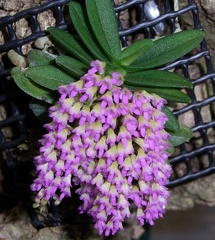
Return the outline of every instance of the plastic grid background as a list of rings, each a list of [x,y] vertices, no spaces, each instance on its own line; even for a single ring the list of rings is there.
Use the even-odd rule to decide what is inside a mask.
[[[175,115],[180,117],[182,115],[192,111],[194,115],[195,124],[192,128],[195,135],[191,142],[192,146],[184,144],[179,147],[178,152],[170,161],[171,165],[173,166],[174,176],[167,185],[169,188],[183,183],[189,180],[193,180],[215,171],[215,144],[208,138],[208,132],[213,130],[215,123],[214,115],[211,121],[205,122],[201,112],[202,108],[207,107],[211,109],[215,101],[215,74],[212,68],[211,61],[211,57],[204,40],[196,53],[191,56],[187,56],[176,61],[160,69],[164,69],[168,70],[177,69],[186,77],[192,81],[195,87],[201,84],[206,84],[210,86],[211,93],[207,98],[198,100],[193,90],[188,92],[192,99],[192,103],[174,111]],[[194,0],[188,0],[186,5],[182,8],[176,11],[173,8],[173,0],[161,0],[161,15],[157,18],[151,21],[147,20],[144,14],[144,4],[147,0],[132,0],[115,7],[116,14],[119,20],[119,31],[123,45],[126,46],[127,40],[133,38],[137,34],[143,34],[147,38],[154,38],[153,26],[161,22],[165,23],[166,30],[170,35],[175,29],[181,16],[188,14],[192,17],[192,28],[202,29],[198,13],[198,8]],[[22,105],[18,104],[17,99],[21,98],[23,93],[20,92],[12,81],[6,81],[10,71],[11,66],[5,68],[4,63],[0,65],[0,104],[6,107],[7,111],[7,118],[0,121],[0,151],[6,154],[7,166],[12,171],[17,167],[17,160],[12,156],[11,149],[15,148],[26,140],[28,128],[26,122],[30,113],[26,107],[23,111]],[[72,26],[66,22],[63,12],[64,5],[71,1],[68,0],[52,0],[45,4],[34,8],[25,10],[13,16],[2,17],[0,20],[0,30],[5,29],[8,37],[4,44],[0,46],[0,53],[5,53],[12,48],[22,55],[22,46],[45,35],[45,32],[41,30],[40,24],[37,18],[39,13],[44,12],[51,9],[54,13],[56,20],[56,26],[63,29],[67,29]],[[18,39],[14,27],[14,23],[27,17],[33,33],[22,39]],[[137,23],[124,29],[121,20],[121,12],[130,10],[136,8],[137,16]],[[205,63],[206,71],[196,78],[191,77],[190,67],[194,62],[201,60]],[[4,134],[4,129],[8,126],[12,126],[16,128],[16,133],[13,138],[7,139]],[[192,145],[198,138],[202,144],[196,144],[199,146]],[[198,165],[198,169],[193,169],[193,160]],[[181,167],[184,169],[182,175],[178,171]],[[49,222],[52,226],[55,222]]]

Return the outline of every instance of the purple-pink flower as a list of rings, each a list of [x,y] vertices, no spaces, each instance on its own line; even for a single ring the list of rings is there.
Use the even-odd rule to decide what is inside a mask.
[[[122,224],[125,218],[130,216],[129,206],[133,202],[137,207],[137,213],[136,217],[142,225],[146,222],[153,224],[155,219],[162,217],[169,193],[165,186],[171,173],[171,168],[167,161],[169,154],[166,150],[170,147],[168,141],[169,135],[164,128],[164,124],[168,120],[166,116],[161,110],[166,101],[155,94],[150,94],[144,91],[133,92],[123,86],[123,76],[115,71],[111,76],[105,74],[105,64],[96,60],[91,63],[91,69],[78,81],[65,86],[61,86],[57,89],[61,95],[57,104],[49,109],[49,115],[52,119],[52,123],[44,125],[48,132],[41,141],[40,156],[35,157],[35,163],[38,176],[31,185],[31,189],[38,192],[35,201],[35,207],[45,204],[53,197],[58,205],[64,197],[71,196],[70,188],[74,185],[79,185],[77,192],[83,202],[79,209],[80,213],[87,212],[93,219],[100,234],[104,233],[105,235],[114,234],[119,230],[124,228]]]

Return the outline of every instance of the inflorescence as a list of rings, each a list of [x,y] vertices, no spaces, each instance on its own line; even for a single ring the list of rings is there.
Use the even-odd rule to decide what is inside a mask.
[[[115,234],[117,230],[123,229],[122,222],[130,215],[129,204],[134,203],[137,208],[136,218],[143,225],[146,221],[152,225],[155,219],[162,217],[169,193],[165,186],[171,173],[171,168],[167,161],[170,154],[166,151],[169,147],[168,140],[170,136],[164,129],[164,125],[168,119],[161,109],[167,101],[154,94],[150,94],[145,91],[132,91],[122,86],[124,77],[118,72],[113,72],[110,76],[105,74],[105,64],[97,60],[91,62],[91,69],[78,81],[58,88],[60,98],[56,105],[49,109],[52,122],[44,126],[48,132],[40,141],[42,145],[39,156],[35,157],[35,163],[38,176],[31,185],[31,189],[38,192],[35,201],[35,207],[46,204],[53,197],[58,205],[63,198],[71,196],[71,188],[73,184],[79,186],[77,192],[83,202],[79,209],[80,213],[87,212],[93,219],[100,234],[104,232],[106,236],[110,234]]]

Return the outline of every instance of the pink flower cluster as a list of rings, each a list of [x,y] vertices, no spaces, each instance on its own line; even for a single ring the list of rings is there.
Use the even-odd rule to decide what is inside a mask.
[[[105,76],[105,64],[96,60],[91,63],[91,69],[78,81],[65,86],[60,86],[58,90],[61,96],[57,104],[49,109],[52,122],[44,126],[48,131],[40,141],[42,145],[40,149],[40,155],[35,158],[36,169],[38,176],[30,187],[34,191],[38,191],[35,201],[35,206],[43,205],[53,197],[58,205],[63,198],[71,195],[70,190],[72,184],[80,186],[77,191],[83,203],[80,207],[80,213],[87,212],[93,219],[100,234],[115,234],[117,230],[123,229],[122,223],[125,218],[130,216],[129,207],[132,201],[137,207],[137,213],[136,217],[143,225],[145,221],[152,224],[155,219],[162,217],[169,193],[165,185],[171,172],[171,168],[167,161],[169,155],[167,151],[169,134],[164,129],[164,125],[167,120],[166,116],[161,110],[166,101],[158,96],[144,91],[133,92],[125,88],[121,87],[123,83],[123,76],[116,71],[110,76]],[[57,189],[60,194],[56,193]]]

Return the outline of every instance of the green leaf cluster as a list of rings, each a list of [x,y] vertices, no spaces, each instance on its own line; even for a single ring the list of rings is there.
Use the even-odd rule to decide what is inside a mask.
[[[178,32],[158,39],[153,41],[149,39],[142,39],[122,49],[120,39],[117,20],[112,1],[110,0],[86,0],[84,5],[77,1],[71,1],[69,5],[69,12],[76,34],[72,34],[56,27],[51,27],[47,30],[56,46],[65,52],[66,55],[53,56],[38,50],[33,50],[28,54],[29,68],[24,71],[18,68],[14,68],[11,73],[17,85],[25,92],[38,100],[43,101],[49,104],[54,103],[57,99],[57,94],[56,90],[58,86],[67,84],[76,81],[88,71],[90,62],[97,59],[106,63],[106,74],[116,71],[121,72],[124,77],[124,86],[133,90],[145,90],[150,93],[154,93],[164,98],[169,102],[182,102],[186,103],[190,102],[190,98],[180,89],[192,88],[191,82],[182,76],[172,72],[157,70],[157,68],[173,61],[183,56],[188,53],[198,45],[204,37],[204,32],[195,29]],[[169,109],[166,106],[162,111],[168,116],[169,120],[166,124],[167,131],[171,133],[172,137],[170,140],[173,146],[182,143],[181,132],[184,137],[183,141],[188,139],[191,135],[187,128],[179,124],[177,120]],[[44,112],[44,108],[41,101],[35,112],[38,116],[40,109]],[[34,103],[32,108],[35,109],[36,103]]]

